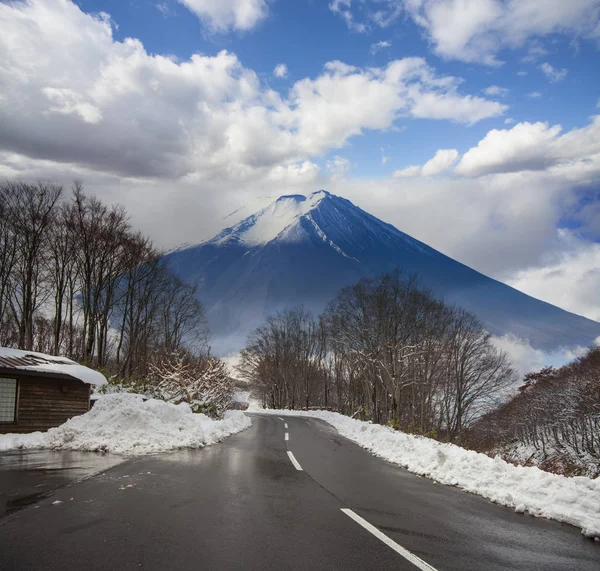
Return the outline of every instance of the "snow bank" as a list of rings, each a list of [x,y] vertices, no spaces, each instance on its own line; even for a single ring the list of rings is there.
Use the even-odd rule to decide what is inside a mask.
[[[585,477],[567,477],[546,472],[534,467],[515,466],[506,462],[499,457],[494,458],[450,444],[441,443],[428,438],[405,434],[388,427],[355,420],[337,413],[322,411],[265,411],[260,412],[282,415],[315,417],[324,420],[337,429],[339,433],[375,454],[412,472],[446,485],[453,485],[503,505],[514,508],[519,513],[528,513],[534,516],[552,519],[579,527],[587,537],[600,537],[600,479],[592,479]]]
[[[187,404],[176,405],[152,399],[146,401],[140,396],[121,393],[103,396],[88,413],[72,418],[62,425],[42,433],[0,435],[0,451],[15,449],[61,449],[83,451],[99,451],[130,456],[151,454],[186,448],[201,448],[218,442],[227,436],[249,427],[252,421],[240,411],[228,411],[223,420],[213,420],[202,414],[194,414]]]

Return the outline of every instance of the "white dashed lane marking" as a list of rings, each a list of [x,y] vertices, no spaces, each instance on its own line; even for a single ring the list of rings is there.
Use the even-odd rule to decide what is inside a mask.
[[[291,451],[287,451],[288,456],[290,459],[290,460],[296,469],[296,470],[301,471],[303,471],[302,467],[300,465],[296,459]]]

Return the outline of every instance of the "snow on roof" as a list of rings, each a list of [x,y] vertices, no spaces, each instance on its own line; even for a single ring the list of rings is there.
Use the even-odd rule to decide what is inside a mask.
[[[0,347],[0,367],[8,368],[18,370],[47,373],[53,373],[67,375],[88,384],[99,386],[107,384],[106,378],[99,372],[79,364],[65,357],[57,357],[46,354],[9,348]]]

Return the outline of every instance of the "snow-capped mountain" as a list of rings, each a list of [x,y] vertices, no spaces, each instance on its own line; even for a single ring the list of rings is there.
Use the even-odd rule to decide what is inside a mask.
[[[400,268],[407,274],[417,274],[422,285],[432,290],[447,302],[463,306],[477,314],[493,335],[511,333],[540,349],[552,350],[562,346],[589,345],[600,335],[600,323],[573,314],[519,292],[448,257],[355,206],[350,201],[321,190],[306,197],[301,195],[282,196],[271,204],[209,240],[198,245],[173,252],[167,256],[170,265],[182,278],[199,286],[199,296],[206,307],[215,350],[222,351],[240,349],[248,332],[261,323],[266,315],[284,307],[302,304],[316,313],[320,312],[341,288],[363,278]]]

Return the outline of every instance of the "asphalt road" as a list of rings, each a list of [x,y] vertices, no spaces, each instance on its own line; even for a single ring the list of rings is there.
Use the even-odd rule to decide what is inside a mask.
[[[342,437],[326,423],[313,419],[253,415],[253,427],[207,449],[129,460],[81,482],[57,488],[54,494],[0,519],[0,570],[196,570],[239,569],[408,570],[434,568],[440,570],[600,570],[600,545],[583,537],[574,527],[519,514],[451,487],[438,485],[382,461]],[[19,485],[18,471],[0,481],[5,486]],[[302,469],[298,471],[287,454],[289,450]]]
[[[57,489],[82,480],[98,473],[122,462],[123,458],[118,456],[85,452],[41,450],[27,450],[6,452],[0,454],[0,518],[6,515],[38,503],[43,499],[52,496]]]

